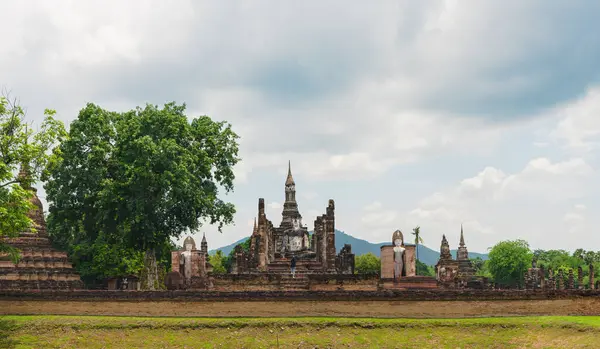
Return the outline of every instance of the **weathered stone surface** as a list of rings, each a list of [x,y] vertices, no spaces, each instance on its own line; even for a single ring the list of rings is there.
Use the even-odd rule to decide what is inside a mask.
[[[79,300],[86,301],[119,300],[150,300],[154,301],[169,300],[194,301],[210,300],[229,301],[243,300],[248,301],[285,300],[313,301],[317,300],[326,301],[347,301],[392,300],[415,301],[472,301],[495,300],[545,300],[581,298],[585,297],[600,298],[600,290],[531,291],[521,290],[497,290],[437,289],[399,290],[365,291],[259,291],[234,292],[212,291],[129,291],[83,290],[66,291],[60,290],[20,291],[0,290],[0,300]]]
[[[168,273],[167,274],[165,280],[165,285],[168,290],[175,290],[182,289],[184,285],[183,278],[181,274],[177,271],[172,271]]]
[[[167,279],[170,275],[171,280],[165,280],[165,284],[170,283],[167,288],[171,287],[175,289],[196,287],[197,288],[205,287],[199,285],[208,285],[208,273],[213,269],[208,260],[208,249],[205,236],[203,237],[201,250],[197,250],[194,239],[189,235],[184,241],[184,246],[180,251],[171,251],[171,272],[167,275]],[[196,278],[204,279],[201,281]],[[176,276],[179,275],[180,279]]]
[[[350,244],[345,244],[336,258],[336,267],[337,273],[342,274],[348,274],[353,275],[355,267],[355,256],[352,252]]]
[[[43,212],[43,205],[37,196],[36,189],[27,185],[23,187],[31,192],[31,202],[35,207],[27,214],[33,222],[34,231],[21,232],[17,238],[6,238],[1,241],[21,250],[21,259],[16,265],[10,260],[7,254],[0,253],[0,289],[34,290],[45,289],[78,289],[83,287],[80,277],[71,264],[66,253],[53,248],[48,237]],[[22,167],[19,177],[21,179],[28,175]]]
[[[461,230],[459,247],[457,253],[457,259],[454,260],[450,252],[450,247],[445,235],[443,235],[440,250],[440,258],[435,266],[436,274],[436,278],[440,286],[448,288],[457,287],[464,288],[471,284],[476,284],[480,287],[486,287],[480,283],[484,282],[485,278],[479,277],[475,277],[475,270],[468,256],[468,251],[464,239],[464,232],[461,224]]]
[[[385,245],[380,247],[380,252],[381,271],[380,274],[381,278],[390,279],[394,279],[394,266],[393,245]]]

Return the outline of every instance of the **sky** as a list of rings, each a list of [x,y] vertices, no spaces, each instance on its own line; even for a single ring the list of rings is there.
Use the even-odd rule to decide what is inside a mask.
[[[469,251],[483,252],[501,240],[526,239],[534,249],[600,250],[600,186],[600,21],[600,1],[493,1],[300,1],[136,1],[0,1],[0,32],[5,33],[0,48],[0,86],[19,99],[31,121],[41,121],[44,108],[55,109],[62,121],[68,124],[89,101],[114,111],[126,111],[147,103],[186,102],[189,118],[205,115],[229,122],[240,136],[240,162],[236,167],[235,192],[223,197],[237,206],[236,222],[219,233],[215,227],[205,225],[194,234],[197,242],[205,232],[211,250],[250,235],[259,197],[265,199],[268,217],[277,227],[280,223],[287,165],[290,160],[303,222],[312,230],[315,217],[324,213],[329,199],[336,202],[336,228],[371,242],[389,241],[394,230],[401,229],[408,241],[413,227],[420,225],[424,244],[437,250],[444,233],[453,249],[457,247],[462,223]]]

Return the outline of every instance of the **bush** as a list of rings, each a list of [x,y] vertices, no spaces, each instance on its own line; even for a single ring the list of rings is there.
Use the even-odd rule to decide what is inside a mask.
[[[380,258],[376,256],[372,253],[368,253],[355,257],[355,273],[362,274],[379,274],[381,269],[381,265]]]

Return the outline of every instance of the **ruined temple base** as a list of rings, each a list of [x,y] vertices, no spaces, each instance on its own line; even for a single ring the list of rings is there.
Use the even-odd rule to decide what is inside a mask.
[[[402,290],[417,289],[435,289],[439,287],[435,278],[426,276],[410,276],[408,277],[403,277],[396,280],[392,279],[381,279],[379,286],[380,289]]]

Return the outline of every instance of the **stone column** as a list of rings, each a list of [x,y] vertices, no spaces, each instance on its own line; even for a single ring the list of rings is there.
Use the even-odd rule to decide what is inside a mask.
[[[558,271],[558,277],[557,288],[560,290],[564,290],[564,273],[562,269]]]
[[[583,283],[583,270],[581,266],[579,266],[578,269],[578,283],[577,288],[581,290],[582,289],[584,288]]]
[[[574,289],[574,276],[573,269],[570,269],[568,275],[568,289],[570,290]]]
[[[335,271],[336,248],[335,245],[335,207],[334,200],[330,198],[326,212],[326,228],[325,230],[327,243],[326,247],[327,265],[327,269],[330,271]]]
[[[540,287],[543,291],[546,287],[546,282],[545,280],[546,276],[545,269],[543,265],[541,265],[540,268],[539,276],[540,280]]]
[[[589,289],[594,289],[595,284],[594,283],[594,268],[593,264],[590,264],[589,267]]]
[[[269,245],[266,219],[265,210],[264,198],[259,198],[258,211],[259,211],[258,224],[258,234],[260,238],[259,242],[258,255],[258,267],[260,271],[266,271],[268,260]]]

